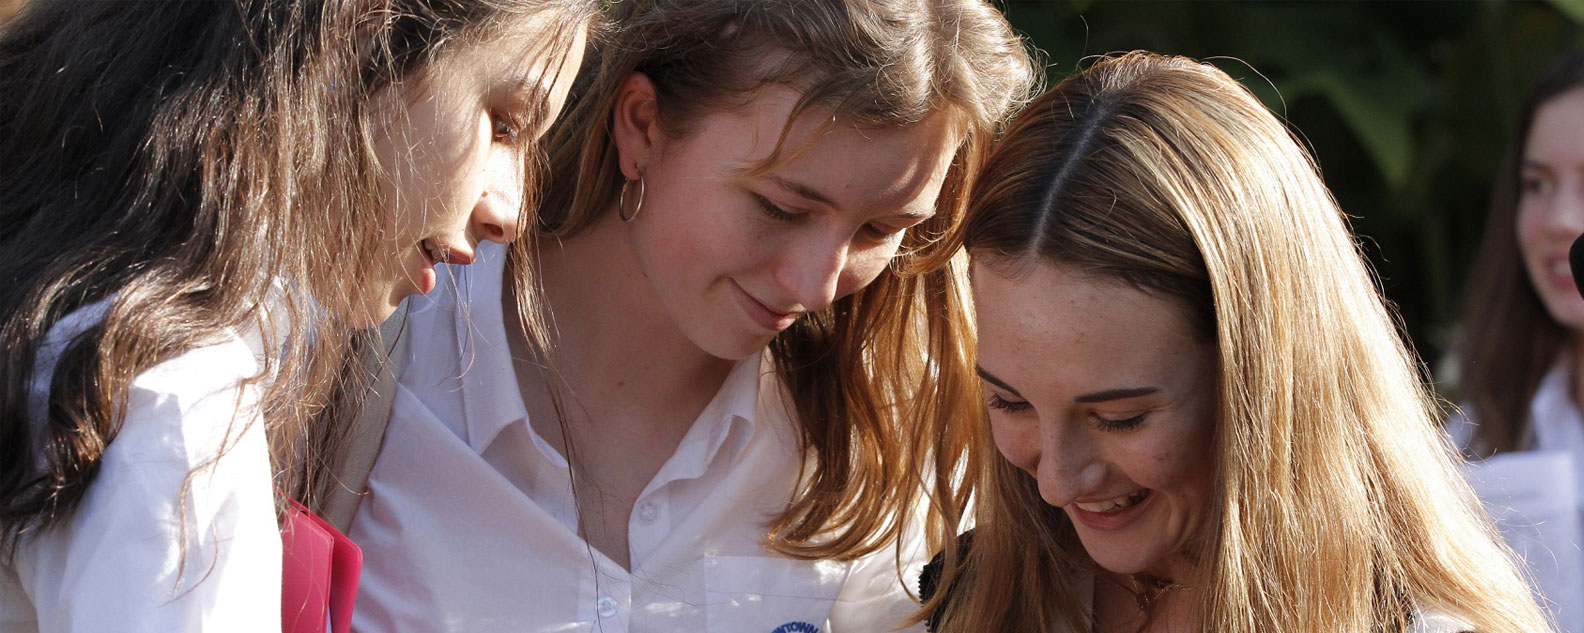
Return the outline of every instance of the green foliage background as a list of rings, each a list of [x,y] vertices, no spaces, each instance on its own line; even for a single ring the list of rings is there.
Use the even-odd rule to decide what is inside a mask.
[[[1004,6],[1013,24],[1046,54],[1052,84],[1096,54],[1144,49],[1208,59],[1244,83],[1306,138],[1321,163],[1325,178],[1345,210],[1423,357],[1434,363],[1445,351],[1462,308],[1462,289],[1484,226],[1494,174],[1513,133],[1518,103],[1528,82],[1564,50],[1584,43],[1584,0],[1513,2],[1493,0],[1427,1],[1367,0],[1256,2],[1221,0],[1014,0]]]

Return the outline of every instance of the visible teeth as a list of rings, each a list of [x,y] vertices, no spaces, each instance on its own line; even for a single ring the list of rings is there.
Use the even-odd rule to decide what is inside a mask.
[[[1147,497],[1149,493],[1149,489],[1142,489],[1134,493],[1098,502],[1076,502],[1077,506],[1084,511],[1096,513],[1104,513],[1115,512],[1133,506]]]
[[[420,244],[426,255],[432,263],[442,263],[445,261],[443,252],[438,248],[429,240],[425,239]]]

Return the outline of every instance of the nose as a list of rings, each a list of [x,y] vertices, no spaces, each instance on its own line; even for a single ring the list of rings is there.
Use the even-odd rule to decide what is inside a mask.
[[[774,274],[775,281],[803,311],[813,312],[826,308],[837,298],[840,282],[849,265],[849,245],[846,240],[823,239],[802,241],[788,244],[782,253]]]
[[[520,157],[505,149],[494,149],[484,165],[483,178],[483,188],[476,201],[468,222],[469,233],[476,240],[489,240],[502,243],[514,241],[520,234],[519,224],[523,206],[525,182],[524,165]]]
[[[507,243],[514,241],[520,234],[521,195],[517,193],[486,190],[480,194],[469,218],[469,232],[476,239]]]
[[[1100,489],[1106,474],[1106,466],[1082,432],[1062,432],[1061,425],[1043,422],[1040,437],[1040,453],[1035,475],[1042,499],[1052,506],[1064,506]]]
[[[1546,215],[1553,230],[1563,234],[1576,236],[1584,232],[1584,179],[1579,179],[1564,186],[1558,187],[1549,203],[1549,209]]]

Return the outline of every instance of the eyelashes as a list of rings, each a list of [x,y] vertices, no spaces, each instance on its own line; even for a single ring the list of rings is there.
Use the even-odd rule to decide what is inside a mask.
[[[1089,416],[1093,421],[1097,429],[1102,431],[1117,432],[1131,431],[1140,427],[1148,415],[1142,413],[1127,418],[1115,419],[1093,414]],[[1010,400],[992,392],[987,398],[987,405],[990,409],[1004,411],[1008,413],[1020,413],[1031,410],[1032,406],[1028,401]]]
[[[795,223],[803,219],[806,214],[789,211],[777,205],[764,196],[757,194],[751,194],[755,204],[764,215],[778,222]],[[906,229],[892,228],[884,225],[869,223],[863,226],[861,230],[869,242],[876,243],[881,243],[901,235]]]
[[[495,142],[514,145],[520,141],[524,127],[520,117],[509,113],[493,112],[490,115],[493,135]]]
[[[756,203],[764,214],[771,218],[779,221],[788,222],[798,220],[799,214],[789,212],[776,205],[766,198],[755,193],[753,197]]]
[[[1139,427],[1145,418],[1145,414],[1141,414],[1123,419],[1112,419],[1092,414],[1091,418],[1095,421],[1097,428],[1103,431],[1127,431],[1135,429]]]
[[[987,404],[991,409],[1002,410],[1011,413],[1016,413],[1028,410],[1032,407],[1027,401],[1014,401],[1005,399],[998,395],[993,393],[989,395]]]

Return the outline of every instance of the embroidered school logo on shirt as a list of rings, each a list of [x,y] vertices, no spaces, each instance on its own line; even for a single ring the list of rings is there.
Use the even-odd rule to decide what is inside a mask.
[[[770,633],[820,633],[819,628],[806,622],[798,621],[792,621],[779,626]]]

